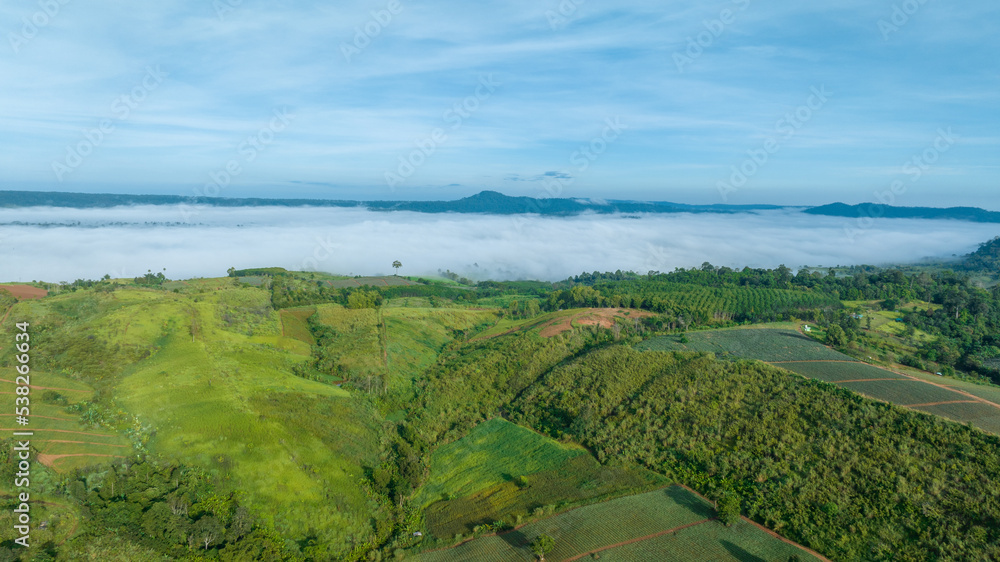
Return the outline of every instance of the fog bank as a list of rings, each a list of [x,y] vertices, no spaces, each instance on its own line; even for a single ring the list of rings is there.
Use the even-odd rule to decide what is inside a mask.
[[[228,267],[278,266],[296,270],[315,270],[348,275],[391,274],[393,260],[401,260],[403,275],[429,275],[445,268],[473,278],[558,280],[586,271],[670,271],[678,267],[696,267],[705,262],[732,267],[818,266],[897,263],[964,254],[1000,233],[999,225],[953,221],[879,220],[866,229],[856,219],[810,216],[792,210],[737,214],[674,214],[633,217],[588,215],[567,218],[374,212],[358,208],[298,208],[276,207],[240,208],[150,206],[88,210],[48,208],[0,209],[0,281],[71,281],[78,278],[131,277],[164,269],[170,279],[223,276]]]

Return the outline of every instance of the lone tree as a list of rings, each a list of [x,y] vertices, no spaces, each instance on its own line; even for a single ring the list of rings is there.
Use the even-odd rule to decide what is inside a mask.
[[[548,553],[553,549],[555,541],[553,538],[545,534],[541,534],[532,541],[530,545],[531,550],[538,556],[540,561],[544,561],[545,557],[544,555]]]
[[[393,262],[392,267],[394,267],[396,270],[396,274],[398,277],[398,269],[402,267],[402,265],[400,261],[397,260]]]
[[[718,518],[727,526],[731,526],[735,523],[739,522],[741,514],[741,500],[740,496],[733,492],[728,492],[719,499],[717,505]]]

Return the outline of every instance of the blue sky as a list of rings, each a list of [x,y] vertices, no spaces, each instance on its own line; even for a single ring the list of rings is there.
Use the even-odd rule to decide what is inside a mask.
[[[0,131],[0,189],[373,199],[451,199],[490,189],[520,195],[665,200],[692,203],[779,203],[799,205],[884,200],[900,205],[973,205],[1000,210],[996,194],[1000,169],[1000,5],[993,0],[877,0],[806,3],[729,0],[715,2],[556,0],[461,3],[407,0],[324,3],[299,1],[225,0],[176,1],[137,6],[105,1],[14,0],[0,4]]]

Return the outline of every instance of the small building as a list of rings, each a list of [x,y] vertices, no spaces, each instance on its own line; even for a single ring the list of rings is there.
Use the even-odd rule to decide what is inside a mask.
[[[810,326],[806,325],[804,325],[804,331],[807,332],[811,332],[811,330]]]

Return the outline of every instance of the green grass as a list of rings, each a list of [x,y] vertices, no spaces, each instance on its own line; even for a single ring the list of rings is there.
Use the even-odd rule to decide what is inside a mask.
[[[284,309],[279,311],[280,317],[282,324],[283,335],[300,341],[310,346],[315,345],[315,340],[308,326],[308,318],[317,312],[315,307],[296,307],[298,308]]]
[[[503,520],[511,522],[533,514],[536,509],[557,504],[574,504],[637,491],[666,483],[662,478],[644,470],[602,466],[584,449],[575,445],[567,445],[501,419],[494,419],[478,425],[466,437],[438,448],[432,456],[430,478],[415,497],[415,502],[426,509],[428,531],[437,538],[449,538],[457,534],[468,534],[476,526]]]
[[[752,328],[754,329],[729,329],[693,332],[686,334],[687,343],[680,342],[682,336],[663,336],[646,340],[636,347],[641,350],[714,352],[719,358],[730,357],[757,359],[767,362],[817,360],[838,360],[853,361],[852,358],[821,345],[796,331],[784,329]]]
[[[554,320],[574,316],[580,313],[581,309],[570,309],[567,310],[543,314],[533,318],[523,319],[514,319],[507,317],[501,319],[490,328],[478,334],[475,339],[486,339],[499,336],[508,333],[526,331],[537,328]]]
[[[427,368],[433,365],[442,349],[458,335],[474,333],[475,328],[491,321],[494,317],[493,312],[455,308],[424,308],[395,307],[383,309],[383,314],[387,332],[387,349],[389,368],[394,377],[394,382],[408,384],[419,377]]]
[[[661,490],[616,499],[575,509],[538,521],[499,535],[481,537],[452,548],[419,554],[409,559],[421,562],[481,562],[528,561],[536,559],[527,546],[538,534],[546,534],[556,539],[554,548],[545,559],[554,562],[600,550],[619,543],[645,537],[694,523],[704,522],[662,539],[651,539],[600,552],[600,557],[613,556],[612,560],[691,560],[715,558],[689,558],[687,554],[702,551],[727,553],[726,545],[734,545],[745,552],[768,555],[767,560],[787,560],[787,554],[797,554],[804,560],[813,559],[807,553],[770,536],[749,524],[737,524],[731,529],[712,521],[702,522],[714,516],[714,510],[708,502],[679,486],[672,486]],[[726,558],[721,560],[739,559],[746,560],[753,558]]]
[[[431,477],[417,497],[417,503],[425,507],[445,496],[466,496],[524,475],[525,476],[557,467],[574,457],[588,454],[583,447],[564,445],[528,429],[498,418],[479,424],[464,438],[442,446],[433,453],[431,464]]]
[[[385,507],[365,494],[361,481],[366,467],[378,465],[382,448],[381,419],[374,409],[339,388],[295,376],[292,368],[309,360],[309,343],[282,335],[279,315],[270,308],[266,290],[234,287],[231,280],[192,280],[182,293],[130,288],[107,294],[80,292],[22,304],[12,314],[42,328],[32,350],[37,371],[32,382],[41,386],[83,390],[87,392],[58,391],[74,402],[100,391],[103,407],[117,409],[129,427],[86,429],[60,408],[33,401],[44,391],[37,388],[32,395],[36,445],[46,454],[132,454],[130,443],[121,432],[137,424],[149,452],[202,468],[217,478],[224,490],[240,490],[245,503],[263,523],[294,539],[313,535],[319,543],[343,546],[372,537],[372,517],[384,517]],[[66,470],[94,462],[107,462],[111,457],[63,457],[52,462],[55,469]],[[2,394],[0,407],[13,412],[13,395]],[[55,429],[99,434],[89,435],[62,433]],[[44,420],[41,415],[69,419]]]
[[[386,307],[379,311],[372,309],[351,310],[335,304],[317,306],[317,321],[335,331],[336,337],[327,350],[340,366],[341,373],[348,378],[380,373],[388,368],[391,378],[390,384],[394,387],[407,386],[420,376],[425,369],[433,365],[442,349],[458,335],[473,332],[476,327],[490,321],[493,316],[492,312],[457,308]],[[385,323],[385,349],[380,334],[380,317]]]

